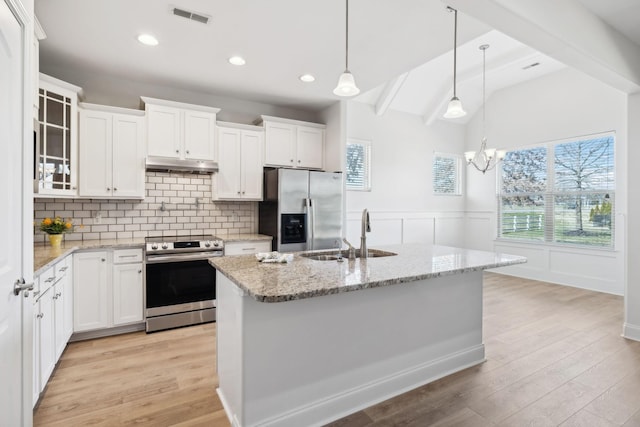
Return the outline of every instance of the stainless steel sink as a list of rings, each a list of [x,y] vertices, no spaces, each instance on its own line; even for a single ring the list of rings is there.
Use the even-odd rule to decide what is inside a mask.
[[[300,256],[314,260],[319,261],[338,261],[338,254],[341,253],[343,259],[348,259],[348,251],[328,251],[326,252],[320,252],[304,253],[300,254]],[[374,249],[368,249],[368,257],[372,258],[393,256],[397,255],[396,253]],[[360,258],[360,251],[356,249],[356,258]]]

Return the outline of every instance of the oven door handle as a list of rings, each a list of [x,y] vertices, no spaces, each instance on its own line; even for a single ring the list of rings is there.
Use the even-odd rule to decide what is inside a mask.
[[[188,261],[199,260],[205,260],[216,257],[222,256],[223,253],[213,252],[204,254],[200,253],[196,254],[168,255],[157,255],[149,256],[145,259],[147,264],[165,263],[174,262]]]

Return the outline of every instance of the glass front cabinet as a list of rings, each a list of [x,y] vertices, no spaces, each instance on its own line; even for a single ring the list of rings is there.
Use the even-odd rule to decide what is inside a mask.
[[[77,136],[78,124],[78,98],[81,88],[40,73],[38,121],[34,139],[36,159],[35,166],[36,170],[37,188],[33,188],[38,195],[69,196],[77,196],[78,166],[77,162],[78,154],[78,140]]]

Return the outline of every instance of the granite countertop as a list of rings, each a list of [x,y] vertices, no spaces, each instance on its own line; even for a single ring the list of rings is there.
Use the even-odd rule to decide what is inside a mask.
[[[138,238],[136,239],[111,239],[75,241],[63,241],[60,248],[53,248],[47,243],[34,243],[34,275],[37,276],[46,269],[53,265],[58,261],[68,255],[78,250],[104,249],[118,247],[116,248],[135,247],[144,248],[144,238]]]
[[[136,238],[132,239],[112,239],[63,241],[60,248],[53,248],[47,243],[34,243],[34,275],[36,276],[66,256],[78,250],[105,249],[135,247],[143,248],[145,243],[145,238]],[[266,240],[272,240],[271,236],[259,234],[235,234],[220,237],[226,242]]]
[[[261,302],[281,302],[414,281],[524,263],[528,260],[524,257],[498,253],[424,244],[406,244],[404,245],[382,246],[379,249],[396,253],[396,256],[350,260],[345,258],[343,262],[311,260],[296,252],[292,262],[287,264],[261,263],[257,261],[255,255],[243,255],[231,257],[222,257],[210,259],[210,263],[250,296]],[[320,253],[329,251],[314,251]]]

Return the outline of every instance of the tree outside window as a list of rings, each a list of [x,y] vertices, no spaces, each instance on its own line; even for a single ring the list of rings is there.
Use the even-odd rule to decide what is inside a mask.
[[[500,187],[500,225],[499,234],[501,238],[541,241],[566,244],[613,247],[615,179],[614,162],[614,134],[606,134],[597,136],[547,144],[543,146],[508,152],[503,162]]]

